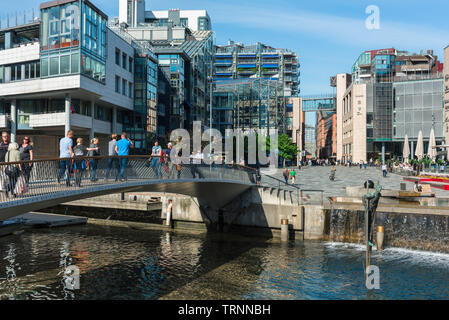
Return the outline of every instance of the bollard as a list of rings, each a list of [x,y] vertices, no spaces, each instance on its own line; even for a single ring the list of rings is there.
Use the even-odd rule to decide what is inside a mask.
[[[383,245],[384,243],[384,226],[378,226],[377,229],[377,249],[378,251],[382,251],[384,247]]]
[[[287,242],[289,239],[289,223],[288,219],[281,219],[281,241],[283,242]]]

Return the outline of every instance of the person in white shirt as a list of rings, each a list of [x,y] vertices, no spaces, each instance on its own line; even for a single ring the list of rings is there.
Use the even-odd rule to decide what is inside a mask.
[[[383,164],[382,167],[383,177],[386,177],[387,175],[387,168],[386,164]]]

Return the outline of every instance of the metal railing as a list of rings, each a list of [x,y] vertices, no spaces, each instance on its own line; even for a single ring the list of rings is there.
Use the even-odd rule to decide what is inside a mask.
[[[117,156],[113,157],[101,156],[99,157],[78,157],[63,159],[54,159],[27,161],[0,163],[0,205],[21,199],[42,196],[50,197],[54,195],[81,189],[92,189],[103,186],[124,184],[133,182],[137,183],[153,181],[157,183],[176,182],[176,180],[209,180],[230,181],[244,184],[257,185],[257,171],[251,168],[235,165],[182,164],[178,166],[162,157],[142,156]]]
[[[200,164],[192,163],[176,165],[166,157],[144,156],[118,156],[78,157],[62,159],[56,158],[30,161],[10,162],[0,163],[0,209],[3,205],[19,200],[28,199],[33,202],[43,198],[48,199],[66,193],[84,189],[87,193],[103,187],[119,187],[123,184],[134,183],[139,185],[152,182],[157,183],[165,183],[181,181],[211,180],[226,182],[231,182],[278,189],[289,193],[293,203],[300,205],[315,204],[323,204],[324,190],[305,190],[296,185],[287,184],[282,180],[262,173],[254,168],[232,164]]]

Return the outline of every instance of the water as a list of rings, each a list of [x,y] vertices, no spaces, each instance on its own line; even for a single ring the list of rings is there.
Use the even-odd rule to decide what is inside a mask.
[[[449,299],[449,255],[396,249],[388,249],[379,255],[375,250],[372,262],[381,268],[380,290],[369,291],[365,288],[363,272],[364,252],[362,246],[337,243],[311,242],[283,244],[252,238],[213,234],[192,234],[170,233],[163,231],[142,231],[90,225],[50,230],[35,230],[0,239],[0,299]],[[72,291],[65,289],[63,283],[63,271],[67,265],[77,265],[81,271],[80,290]]]

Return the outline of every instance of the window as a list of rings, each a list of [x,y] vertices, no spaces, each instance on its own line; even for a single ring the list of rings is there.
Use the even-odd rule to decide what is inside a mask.
[[[127,54],[125,53],[123,53],[122,58],[122,67],[125,69],[127,69]]]
[[[123,79],[122,80],[122,95],[126,96],[126,91],[127,87],[126,89],[127,85],[127,80]]]
[[[133,98],[133,85],[130,81],[129,84],[129,93],[128,91],[129,98]]]
[[[133,70],[133,58],[129,57],[129,72],[131,72],[132,74]]]
[[[55,56],[57,57],[50,57],[50,75],[58,75],[59,73],[59,56]]]
[[[70,55],[60,56],[60,73],[62,74],[66,74],[70,73]]]
[[[120,65],[120,50],[116,48],[115,59],[115,63],[118,65]]]
[[[121,77],[117,76],[115,78],[115,92],[120,93],[120,78]]]

